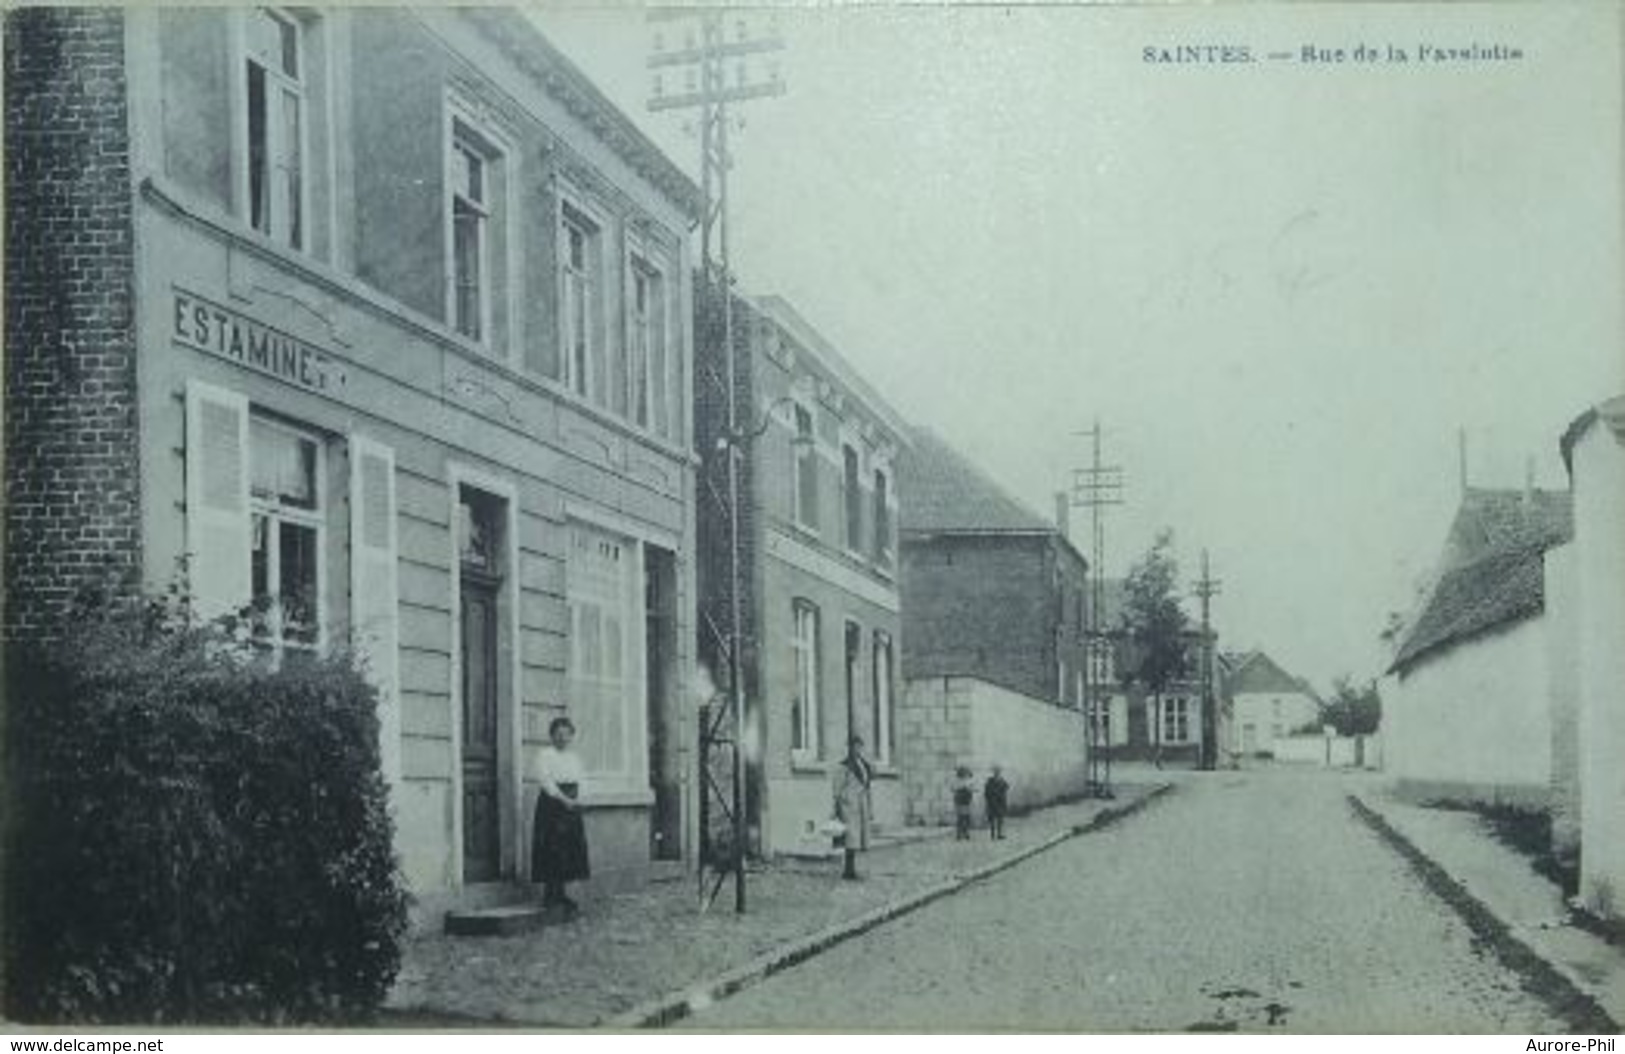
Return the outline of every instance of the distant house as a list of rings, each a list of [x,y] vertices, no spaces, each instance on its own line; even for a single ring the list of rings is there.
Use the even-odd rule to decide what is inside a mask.
[[[1220,745],[1228,741],[1229,710],[1224,701],[1222,668],[1214,634],[1206,649],[1198,627],[1185,631],[1185,672],[1170,683],[1159,699],[1147,694],[1142,686],[1126,680],[1131,675],[1132,647],[1123,629],[1124,583],[1120,578],[1104,581],[1100,618],[1101,634],[1091,641],[1092,684],[1101,685],[1104,701],[1095,705],[1095,720],[1105,719],[1106,727],[1097,737],[1108,744],[1113,760],[1152,760],[1200,765],[1208,726],[1203,717],[1202,657],[1211,656],[1214,662],[1213,691],[1213,734]]]
[[[1085,640],[1084,633],[1086,562],[1057,525],[1028,510],[934,433],[918,428],[899,457],[899,489],[905,497],[901,519],[904,699],[898,743],[909,817],[914,822],[945,822],[951,814],[950,785],[956,765],[969,765],[982,778],[993,763],[1002,765],[1011,781],[1013,805],[1033,804],[1082,790],[1087,775],[1083,713]]]
[[[1226,694],[1232,705],[1231,735],[1226,748],[1241,757],[1277,754],[1277,742],[1310,725],[1318,724],[1321,703],[1305,682],[1286,671],[1262,650],[1226,653],[1220,660]]]
[[[1573,542],[1564,597],[1572,601],[1571,641],[1566,668],[1572,671],[1576,714],[1560,741],[1554,739],[1554,756],[1574,758],[1577,771],[1565,781],[1563,767],[1554,765],[1554,784],[1570,783],[1577,793],[1570,797],[1570,820],[1577,811],[1579,891],[1583,901],[1600,914],[1625,917],[1625,721],[1625,594],[1619,587],[1625,575],[1625,443],[1625,397],[1615,397],[1582,414],[1565,433],[1561,447],[1570,475],[1573,499]]]
[[[1385,764],[1401,789],[1415,796],[1541,805],[1546,802],[1552,770],[1551,716],[1548,701],[1551,661],[1550,621],[1546,616],[1545,562],[1573,536],[1569,491],[1465,489],[1438,563],[1433,584],[1399,646],[1389,671],[1395,678],[1384,713]]]

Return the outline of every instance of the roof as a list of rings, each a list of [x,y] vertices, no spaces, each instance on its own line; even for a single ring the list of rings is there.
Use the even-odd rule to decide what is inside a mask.
[[[945,533],[982,534],[1060,534],[1059,528],[1010,496],[990,477],[928,428],[916,426],[910,429],[912,443],[899,455],[898,488],[902,497],[900,527],[904,533],[920,534]]]
[[[1465,492],[1447,537],[1444,570],[1492,555],[1533,548],[1543,550],[1572,538],[1572,506],[1569,491],[1468,488]]]
[[[1287,672],[1262,650],[1257,649],[1244,653],[1228,653],[1220,658],[1227,691],[1232,694],[1247,693],[1297,693],[1315,697],[1315,693],[1302,679]]]
[[[1544,608],[1543,552],[1572,539],[1572,504],[1568,491],[1502,491],[1470,490],[1465,493],[1448,538],[1441,573],[1397,652],[1389,671],[1402,674],[1433,653],[1497,627],[1540,614]]]
[[[1560,441],[1560,451],[1566,468],[1572,473],[1572,462],[1573,448],[1584,435],[1599,419],[1607,422],[1616,435],[1625,436],[1625,395],[1620,395],[1588,408],[1575,418],[1565,431]]]

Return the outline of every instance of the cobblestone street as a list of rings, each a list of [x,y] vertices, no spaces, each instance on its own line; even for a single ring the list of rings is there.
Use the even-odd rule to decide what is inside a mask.
[[[1321,772],[1276,769],[1187,778],[1174,793],[1130,821],[1068,842],[964,891],[864,935],[704,1010],[682,1024],[694,1029],[1059,1029],[1090,1031],[1176,1030],[1330,1032],[1542,1032],[1566,1026],[1477,940],[1454,912],[1421,884],[1398,855],[1352,814],[1345,795],[1367,782]]]

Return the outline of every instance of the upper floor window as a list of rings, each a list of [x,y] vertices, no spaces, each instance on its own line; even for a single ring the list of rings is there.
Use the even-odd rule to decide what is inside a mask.
[[[250,224],[257,230],[298,250],[306,247],[305,213],[305,100],[303,48],[300,22],[286,15],[262,7],[248,14],[245,30],[246,48],[247,201]]]
[[[893,527],[891,514],[889,478],[883,469],[876,469],[874,473],[873,501],[874,549],[876,562],[883,567],[890,567],[894,558]]]
[[[599,404],[606,401],[604,352],[601,328],[602,296],[602,229],[584,212],[568,204],[563,207],[560,230],[561,318],[566,384],[577,394]]]
[[[487,336],[490,292],[487,258],[489,237],[487,227],[489,221],[487,163],[485,153],[475,144],[469,131],[458,122],[454,131],[451,162],[452,286],[452,322],[456,331],[476,341],[483,341]]]
[[[632,415],[634,422],[663,436],[671,435],[670,381],[669,370],[667,290],[664,273],[643,255],[634,255],[630,272],[629,306],[628,377]]]
[[[817,453],[813,414],[807,407],[797,404],[794,409],[795,435],[793,446],[793,470],[795,513],[796,523],[816,533],[818,526]]]
[[[859,553],[862,549],[862,507],[860,465],[858,451],[850,445],[843,445],[843,487],[845,522],[845,540],[848,550]]]

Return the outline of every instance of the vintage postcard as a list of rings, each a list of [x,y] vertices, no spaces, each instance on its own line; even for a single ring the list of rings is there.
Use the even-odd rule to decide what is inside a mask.
[[[609,4],[8,7],[5,14],[5,588],[7,793],[5,1019],[35,1030],[123,1027],[905,1033],[1611,1035],[1625,1018],[1625,440],[1625,19],[1613,3]]]

